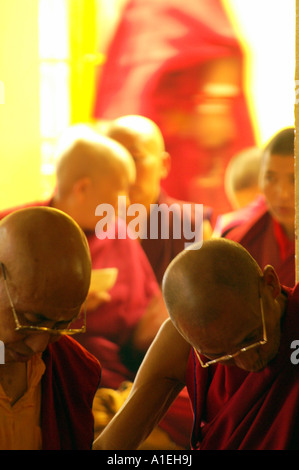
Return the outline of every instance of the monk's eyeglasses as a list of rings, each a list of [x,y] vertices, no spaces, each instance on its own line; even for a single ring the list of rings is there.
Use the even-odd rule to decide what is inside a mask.
[[[86,332],[86,301],[84,305],[83,318],[83,324],[81,328],[76,329],[68,328],[70,327],[64,328],[50,328],[41,326],[33,325],[22,325],[20,322],[9,291],[5,267],[3,263],[0,262],[4,283],[5,288],[9,302],[13,315],[16,327],[15,326],[15,331],[25,334],[37,332],[43,332],[48,333],[52,335],[73,335],[78,333],[82,333]]]
[[[198,359],[201,366],[201,367],[205,368],[209,366],[220,362],[224,362],[232,359],[240,354],[252,349],[261,345],[264,345],[267,341],[266,327],[265,323],[264,312],[262,297],[260,295],[260,307],[262,320],[263,332],[263,339],[247,346],[242,348],[236,352],[232,354],[228,354],[220,357],[216,359],[207,361],[208,362],[204,362],[200,356],[200,355],[196,349],[194,347],[194,351]]]

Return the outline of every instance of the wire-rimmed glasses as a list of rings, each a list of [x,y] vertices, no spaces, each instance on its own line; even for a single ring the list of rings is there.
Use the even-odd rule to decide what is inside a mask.
[[[20,322],[15,308],[9,291],[7,279],[6,272],[4,264],[0,262],[4,283],[5,288],[16,326],[15,331],[25,334],[29,333],[38,332],[43,332],[48,333],[52,335],[72,335],[86,332],[86,301],[84,305],[83,320],[83,326],[77,329],[75,328],[51,328],[35,325],[22,325]]]
[[[194,351],[198,359],[201,366],[201,367],[205,368],[213,364],[230,360],[238,355],[256,347],[263,345],[267,342],[266,326],[265,324],[264,311],[262,298],[260,295],[260,307],[262,320],[263,332],[263,339],[253,343],[247,346],[242,348],[236,352],[232,354],[228,354],[206,362],[203,362],[198,352],[194,347]]]

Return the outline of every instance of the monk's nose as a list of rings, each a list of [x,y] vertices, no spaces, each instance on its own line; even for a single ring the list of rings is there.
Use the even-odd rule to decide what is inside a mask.
[[[31,349],[33,353],[37,354],[38,353],[42,353],[47,347],[50,341],[51,336],[49,333],[45,332],[37,332],[39,333],[34,333],[28,336],[25,341],[26,345]]]
[[[257,371],[264,367],[264,365],[259,349],[255,349],[257,350],[251,350],[241,354],[235,358],[235,365],[242,369],[249,371]]]

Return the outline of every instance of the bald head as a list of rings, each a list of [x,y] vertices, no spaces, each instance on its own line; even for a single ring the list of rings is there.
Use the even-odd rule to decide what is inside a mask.
[[[130,185],[135,181],[136,172],[133,158],[127,150],[121,145],[108,137],[100,135],[95,131],[85,126],[75,126],[75,129],[71,129],[58,145],[59,154],[57,168],[57,187],[52,202],[52,206],[69,214],[80,226],[85,232],[94,231],[98,220],[96,216],[96,208],[102,204],[110,205],[116,212],[118,207],[118,200],[119,196],[127,197]]]
[[[228,197],[233,208],[237,209],[246,205],[254,200],[255,198],[261,191],[259,187],[259,181],[262,157],[262,150],[257,147],[250,147],[243,150],[231,159],[227,167],[225,175],[225,189]]]
[[[145,145],[148,149],[158,157],[162,157],[164,150],[164,142],[162,134],[158,126],[151,120],[145,117],[137,115],[129,115],[118,118],[112,121],[107,130],[107,136],[118,141],[127,147],[125,139],[131,137],[131,144],[133,144],[133,138],[136,145],[141,144]]]
[[[44,207],[34,207],[15,211],[0,222],[0,260],[5,266],[10,285],[16,301],[20,295],[23,301],[35,301],[44,306],[57,304],[60,308],[71,309],[80,307],[86,298],[90,283],[91,263],[88,245],[84,234],[77,224],[68,216],[62,212],[55,209]]]
[[[225,299],[236,297],[247,301],[258,293],[258,279],[262,273],[256,262],[242,246],[226,239],[214,239],[204,242],[200,249],[188,249],[179,254],[170,264],[164,276],[163,283],[163,294],[170,315],[175,324],[187,323],[196,326],[204,325],[216,319],[222,310]]]
[[[165,150],[164,142],[162,134],[158,126],[151,120],[142,116],[134,115],[129,115],[118,118],[111,122],[106,131],[106,135],[124,146],[130,153],[134,160],[136,168],[136,182],[131,186],[130,193],[130,199],[132,203],[136,203],[143,204],[149,213],[150,205],[156,203],[160,192],[160,181],[166,177],[170,168],[170,159],[169,155]]]
[[[97,180],[115,176],[116,177],[120,172],[127,175],[128,180],[134,179],[135,175],[134,163],[130,154],[125,148],[113,140],[98,134],[91,129],[87,129],[81,126],[77,128],[68,136],[58,148],[60,153],[58,157],[57,172],[57,185],[59,193],[64,195],[70,192],[74,184],[81,178],[89,178],[92,180]]]

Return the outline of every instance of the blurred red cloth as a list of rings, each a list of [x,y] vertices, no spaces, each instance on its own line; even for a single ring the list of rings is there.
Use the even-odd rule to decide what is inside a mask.
[[[120,22],[107,53],[107,61],[99,72],[94,108],[94,117],[98,119],[111,119],[128,114],[139,114],[150,118],[158,124],[164,136],[166,147],[172,158],[172,167],[167,179],[162,182],[163,188],[173,197],[185,200],[191,200],[213,207],[217,213],[228,212],[231,208],[224,191],[223,176],[227,163],[232,156],[241,149],[254,144],[254,134],[243,90],[243,81],[241,73],[237,94],[230,99],[231,112],[236,128],[235,135],[231,142],[216,152],[209,151],[188,135],[180,136],[167,127],[170,123],[165,122],[165,111],[172,111],[192,115],[205,97],[204,89],[201,80],[201,66],[214,59],[235,58],[240,64],[240,71],[243,67],[243,53],[220,0],[189,0],[185,2],[178,0],[131,0],[125,8]],[[201,184],[200,177],[207,181]]]

